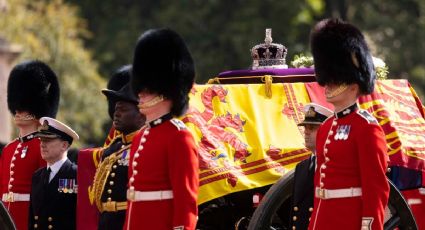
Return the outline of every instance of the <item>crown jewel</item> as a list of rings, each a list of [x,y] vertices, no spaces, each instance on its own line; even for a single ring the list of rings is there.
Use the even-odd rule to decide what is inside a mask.
[[[278,68],[287,68],[285,57],[286,59],[287,48],[281,44],[272,43],[273,40],[271,35],[273,31],[270,29],[266,29],[266,35],[264,42],[266,43],[259,44],[255,46],[251,49],[251,54],[253,61],[252,69]]]

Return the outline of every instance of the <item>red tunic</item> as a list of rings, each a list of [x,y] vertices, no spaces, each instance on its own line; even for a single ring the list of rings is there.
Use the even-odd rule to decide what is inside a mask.
[[[330,230],[334,229],[357,230],[361,229],[362,218],[370,218],[372,229],[383,229],[384,210],[388,201],[389,187],[385,173],[387,168],[387,148],[384,133],[373,117],[367,111],[359,110],[355,105],[326,120],[319,129],[317,136],[317,166],[315,176],[315,188],[332,189],[361,188],[362,196],[327,199],[314,198],[314,210],[312,214],[309,229]]]
[[[417,225],[419,230],[425,229],[425,188],[420,188],[418,189],[408,190],[402,191],[402,193],[405,199],[410,206],[411,209],[415,218],[416,222]]]
[[[184,124],[180,121],[175,119],[165,121],[159,125],[152,122],[147,135],[143,135],[144,131],[143,129],[134,138],[130,153],[129,174],[130,182],[133,175],[133,170],[138,171],[134,176],[134,182],[129,184],[130,188],[132,185],[136,191],[149,191],[172,190],[174,198],[172,199],[149,201],[128,201],[128,207],[126,217],[126,221],[124,229],[139,230],[173,230],[171,229],[191,230],[195,229],[197,218],[197,198],[199,182],[197,150],[191,133],[185,129]],[[142,151],[137,151],[140,145],[144,146]],[[146,142],[141,144],[142,137],[146,139]],[[135,167],[132,167],[133,161],[138,163]],[[134,157],[136,152],[139,152],[139,157]]]
[[[5,147],[0,158],[0,196],[3,197],[3,194],[13,193],[22,194],[30,194],[32,176],[35,171],[40,168],[46,166],[46,162],[41,158],[40,147],[40,141],[38,138],[34,138],[34,134],[30,134],[20,139],[16,139]],[[16,225],[18,230],[28,229],[28,221],[29,201],[21,201],[7,202],[2,199],[5,206],[9,211]]]

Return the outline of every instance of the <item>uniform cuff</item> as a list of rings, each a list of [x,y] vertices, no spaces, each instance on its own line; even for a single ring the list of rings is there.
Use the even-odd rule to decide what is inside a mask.
[[[372,228],[372,223],[374,219],[373,217],[363,217],[362,220],[361,226],[361,230],[371,230]]]

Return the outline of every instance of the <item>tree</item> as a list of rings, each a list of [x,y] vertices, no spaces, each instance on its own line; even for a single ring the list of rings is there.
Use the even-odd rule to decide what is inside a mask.
[[[272,28],[274,42],[281,43],[288,47],[289,52],[287,58],[288,64],[293,55],[308,50],[308,35],[313,18],[309,17],[309,11],[315,12],[320,9],[315,2],[268,0],[263,1],[249,0],[234,0],[231,4],[227,1],[207,0],[191,0],[177,1],[155,0],[107,0],[94,0],[90,1],[78,0],[67,0],[81,6],[81,15],[88,20],[90,29],[96,35],[96,39],[90,39],[86,41],[88,46],[94,49],[96,58],[104,71],[111,72],[111,66],[117,66],[131,62],[134,48],[137,38],[141,33],[150,28],[169,27],[179,32],[187,42],[194,58],[197,70],[197,83],[204,83],[222,71],[232,69],[250,68],[251,63],[250,48],[258,43],[263,42],[266,28]]]
[[[85,21],[77,16],[77,8],[60,0],[42,1],[15,0],[9,6],[7,11],[1,15],[0,25],[3,35],[10,41],[20,44],[24,49],[19,61],[30,59],[37,59],[48,63],[57,74],[59,79],[61,90],[61,95],[58,119],[68,124],[79,133],[80,137],[79,145],[88,145],[98,144],[103,141],[104,133],[102,126],[107,116],[106,102],[99,90],[106,85],[105,81],[101,78],[97,71],[97,64],[92,59],[90,52],[84,48],[83,39],[90,33],[86,29]]]
[[[86,44],[94,49],[96,59],[105,73],[111,72],[113,67],[131,62],[135,42],[140,34],[147,29],[158,27],[170,27],[178,31],[186,40],[195,60],[197,71],[197,83],[204,83],[224,70],[249,68],[251,61],[249,49],[256,44],[264,41],[264,28],[272,28],[274,42],[282,43],[288,48],[287,63],[298,53],[309,53],[309,34],[312,27],[318,20],[329,17],[340,17],[358,26],[366,35],[372,48],[373,55],[384,59],[389,67],[390,77],[397,78],[408,78],[420,95],[425,83],[425,0],[388,0],[384,3],[379,0],[307,0],[303,1],[291,0],[282,1],[278,0],[232,0],[231,4],[223,0],[186,0],[178,1],[156,0],[68,0],[81,6],[81,15],[88,20],[90,29],[95,35],[95,39],[88,38]]]

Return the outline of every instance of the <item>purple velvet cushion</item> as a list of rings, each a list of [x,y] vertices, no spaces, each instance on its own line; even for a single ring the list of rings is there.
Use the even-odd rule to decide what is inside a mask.
[[[259,76],[270,75],[277,76],[298,75],[314,75],[314,69],[312,68],[290,68],[286,69],[267,69],[247,70],[232,70],[219,73],[219,77],[233,77],[252,76]]]

